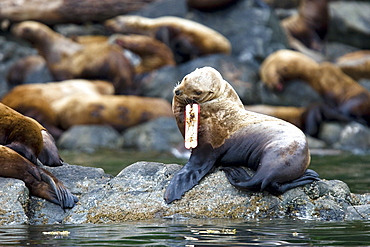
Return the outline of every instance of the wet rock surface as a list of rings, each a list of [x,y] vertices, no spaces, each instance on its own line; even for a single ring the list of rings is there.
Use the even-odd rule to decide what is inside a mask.
[[[166,204],[163,198],[164,192],[173,174],[180,169],[181,165],[149,162],[137,162],[125,168],[115,177],[104,173],[102,169],[98,168],[84,167],[67,164],[61,167],[47,168],[55,174],[80,200],[73,209],[62,210],[59,206],[36,197],[28,198],[28,190],[20,180],[0,178],[0,183],[5,184],[0,195],[2,217],[0,223],[4,225],[11,224],[49,224],[64,223],[69,224],[96,223],[115,223],[133,220],[141,220],[157,218],[170,218],[174,219],[195,218],[226,218],[230,219],[247,218],[266,218],[283,217],[327,221],[362,219],[370,219],[370,196],[366,194],[353,194],[344,182],[337,180],[323,180],[290,190],[279,196],[273,196],[267,192],[255,193],[241,191],[230,185],[222,171],[218,170],[208,175],[197,185],[185,194],[183,198],[170,204]]]

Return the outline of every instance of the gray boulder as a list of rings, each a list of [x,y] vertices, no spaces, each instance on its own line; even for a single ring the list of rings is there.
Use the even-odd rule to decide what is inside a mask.
[[[92,152],[98,149],[102,148],[119,149],[122,145],[122,139],[120,133],[112,127],[108,125],[77,125],[72,127],[63,133],[60,137],[57,142],[58,146],[62,149],[78,150],[88,152]]]
[[[175,147],[176,147],[183,143],[184,141],[182,136],[178,129],[176,122],[174,118],[159,118],[153,120],[128,129],[128,130],[123,133],[123,147],[145,152],[146,151],[168,152]]]
[[[336,1],[331,3],[330,4],[330,11],[331,17],[329,29],[328,39],[338,42],[347,44],[358,47],[364,49],[369,49],[370,45],[368,41],[370,38],[370,15],[369,17],[370,9],[370,2],[357,2],[353,1],[349,2],[343,1]]]
[[[125,168],[115,177],[105,174],[103,169],[70,165],[59,167],[46,167],[60,180],[80,199],[73,209],[63,210],[58,206],[45,200],[34,197],[28,198],[28,191],[23,182],[15,179],[0,179],[3,188],[0,196],[2,216],[0,223],[4,225],[15,224],[51,224],[62,223],[71,224],[102,223],[115,223],[127,221],[160,218],[182,219],[187,218],[256,218],[287,217],[299,219],[324,220],[370,219],[369,194],[360,195],[353,194],[344,182],[336,180],[323,180],[290,190],[279,196],[274,196],[266,192],[256,193],[241,191],[235,188],[230,184],[222,171],[218,170],[208,175],[196,186],[186,193],[183,198],[170,204],[166,204],[163,198],[164,192],[173,174],[182,167],[176,164],[167,164],[148,162],[138,162]]]

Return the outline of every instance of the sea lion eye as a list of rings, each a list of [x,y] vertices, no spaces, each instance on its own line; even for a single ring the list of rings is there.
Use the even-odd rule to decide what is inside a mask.
[[[196,96],[197,95],[201,95],[202,93],[202,91],[195,91]]]

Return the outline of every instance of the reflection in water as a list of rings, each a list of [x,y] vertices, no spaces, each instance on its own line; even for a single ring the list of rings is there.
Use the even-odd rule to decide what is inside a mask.
[[[334,222],[320,222],[285,219],[239,220],[192,220],[176,221],[157,219],[159,220],[132,222],[119,224],[99,225],[62,225],[28,226],[24,225],[0,227],[0,245],[27,246],[249,246],[253,245],[264,246],[306,246],[311,245],[332,246],[345,245],[366,246],[370,241],[370,221]],[[68,236],[53,236],[42,234],[46,231],[69,231]]]

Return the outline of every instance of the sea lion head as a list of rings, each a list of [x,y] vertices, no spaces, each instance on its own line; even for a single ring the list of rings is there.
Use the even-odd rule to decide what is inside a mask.
[[[202,103],[210,101],[219,97],[225,91],[226,84],[221,75],[218,71],[211,67],[202,67],[204,68],[197,69],[184,77],[180,84],[177,85],[174,89],[174,97],[179,101],[185,103]]]
[[[41,37],[41,33],[46,33],[48,32],[48,28],[42,24],[38,22],[34,21],[25,21],[14,25],[11,30],[12,34],[13,34],[18,37],[26,40],[32,43],[37,42],[37,40]]]

